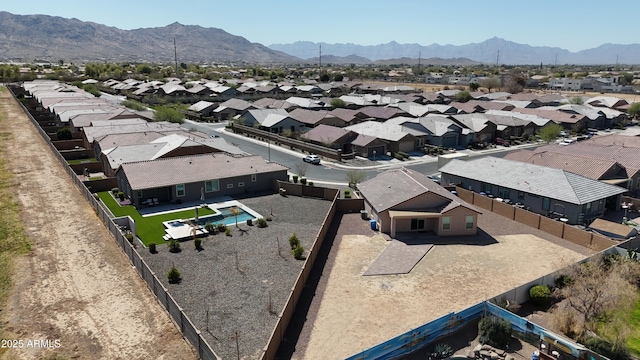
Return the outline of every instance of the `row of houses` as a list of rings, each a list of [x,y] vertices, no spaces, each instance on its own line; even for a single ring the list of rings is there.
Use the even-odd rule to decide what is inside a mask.
[[[33,108],[48,111],[58,119],[67,118],[68,111],[75,111],[68,121],[72,125],[78,116],[82,116],[82,123],[75,123],[75,136],[83,139],[84,149],[91,152],[100,162],[104,178],[116,178],[117,185],[135,206],[142,207],[152,199],[157,203],[171,203],[195,201],[273,189],[276,180],[286,180],[288,167],[267,162],[258,155],[253,156],[245,153],[221,138],[212,138],[206,134],[184,128],[178,124],[162,122],[151,122],[119,105],[108,105],[81,90],[52,81],[24,82],[23,87],[33,103]],[[104,116],[118,112],[120,116]]]

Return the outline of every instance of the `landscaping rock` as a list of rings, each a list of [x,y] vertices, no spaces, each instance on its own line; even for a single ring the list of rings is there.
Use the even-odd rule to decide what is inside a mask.
[[[481,357],[485,358],[489,358],[491,353],[489,350],[482,350],[479,352]]]
[[[506,353],[505,350],[499,349],[495,349],[495,351],[500,357],[504,357]]]
[[[486,350],[491,351],[493,350],[493,347],[487,344],[483,344],[482,346],[482,350]]]
[[[505,360],[515,360],[515,357],[509,354],[508,353],[505,357]]]
[[[496,352],[492,351],[491,350],[490,355],[491,360],[497,360],[499,359],[499,355]]]

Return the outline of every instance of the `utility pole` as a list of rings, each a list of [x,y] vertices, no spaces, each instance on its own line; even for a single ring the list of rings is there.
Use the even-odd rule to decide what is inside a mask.
[[[321,71],[322,65],[322,44],[319,44],[319,65]]]
[[[178,68],[177,53],[176,40],[174,36],[174,48],[175,66],[175,75],[177,79],[178,77]]]

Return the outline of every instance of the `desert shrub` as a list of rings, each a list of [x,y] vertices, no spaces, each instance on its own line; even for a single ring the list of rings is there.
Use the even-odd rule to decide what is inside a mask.
[[[247,220],[246,222],[248,226],[252,226],[253,224],[253,223],[252,219],[247,219]]]
[[[451,346],[445,343],[439,343],[434,346],[433,352],[432,350],[431,355],[431,359],[433,359],[438,360],[447,358],[451,356],[454,352]]]
[[[272,221],[272,218],[269,216],[267,216],[266,219],[266,221],[270,221],[268,222]]]
[[[405,157],[404,157],[399,153],[395,153],[394,156],[395,159],[399,160],[404,161]]]
[[[483,344],[488,344],[495,347],[504,348],[510,341],[512,329],[510,322],[504,319],[494,316],[489,316],[481,319],[479,323],[479,341]]]
[[[226,236],[231,236],[231,230],[230,228],[226,228],[225,231],[224,230]]]
[[[202,239],[198,238],[195,238],[194,241],[194,245],[196,250],[201,251],[202,249]]]
[[[295,248],[292,249],[292,253],[293,253],[295,259],[299,260],[303,259],[303,256],[304,250],[302,246],[298,244]]]
[[[288,239],[291,249],[294,250],[295,248],[300,246],[300,241],[299,239],[295,233],[293,233]]]
[[[551,292],[547,286],[543,285],[536,285],[529,289],[529,294],[532,302],[537,305],[542,306],[546,306],[549,304],[551,296]]]
[[[294,175],[292,176],[293,180],[294,183],[298,183],[298,176],[296,175]]]
[[[123,192],[121,191],[120,190],[117,194],[117,198],[118,197],[120,201],[123,201],[125,196]]]
[[[260,229],[261,228],[267,227],[267,221],[263,218],[262,217],[257,219],[257,225]]]
[[[126,234],[125,235],[126,239],[130,242],[128,243],[133,243],[133,241],[134,237],[132,233],[128,233]]]
[[[150,245],[149,243],[149,252],[153,254],[154,254],[158,251],[156,249],[156,245],[155,243],[151,243]]]
[[[581,343],[591,350],[595,352],[605,356],[612,360],[626,360],[630,359],[630,354],[628,348],[623,344],[616,344],[602,338],[596,337],[587,336],[580,340],[580,344]]]
[[[71,132],[69,128],[67,126],[56,131],[57,139],[60,140],[71,140],[73,137]]]
[[[209,234],[213,235],[217,234],[217,227],[212,223],[208,223],[205,225],[205,229]]]
[[[306,178],[302,178],[301,177],[300,182],[302,185],[306,185],[307,181],[307,180]]]
[[[344,192],[344,198],[351,198],[351,194],[349,189],[345,189]]]
[[[568,275],[560,275],[555,281],[555,285],[556,287],[561,289],[572,284],[574,280],[573,277],[572,277]]]
[[[168,280],[170,284],[175,284],[180,282],[181,280],[181,275],[177,268],[174,266],[172,266],[168,272],[167,275]]]
[[[227,227],[226,226],[226,225],[221,223],[217,225],[217,228],[218,232],[226,232]]]
[[[173,253],[177,253],[181,251],[179,241],[175,240],[176,239],[172,239],[169,241],[168,248],[169,246],[169,251]]]
[[[114,196],[118,196],[117,195],[119,191],[120,190],[116,187],[117,188],[113,188],[112,187],[111,192]]]
[[[404,158],[409,158],[409,154],[405,152],[401,151],[400,150],[397,154]]]
[[[313,186],[315,184],[313,182],[309,182],[309,186]]]

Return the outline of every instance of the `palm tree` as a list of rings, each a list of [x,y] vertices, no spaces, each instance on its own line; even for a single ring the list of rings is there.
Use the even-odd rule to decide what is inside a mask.
[[[238,227],[237,217],[240,213],[240,209],[236,207],[231,207],[229,210],[231,214],[235,216],[235,226]]]

